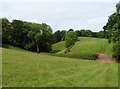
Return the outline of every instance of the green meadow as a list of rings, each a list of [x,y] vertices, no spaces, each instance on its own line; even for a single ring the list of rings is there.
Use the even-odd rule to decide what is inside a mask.
[[[75,53],[73,54],[78,53],[101,53],[112,54],[112,44],[109,44],[107,39],[94,38],[86,37],[79,37],[79,42],[78,40],[72,48],[70,52],[71,53]],[[63,53],[65,50],[65,43],[66,42],[62,41],[60,42],[59,42],[53,45],[53,49],[56,50],[62,50],[58,53]]]
[[[38,54],[38,53],[31,52],[12,47],[7,47],[9,48],[2,48],[2,66],[3,72],[2,76],[3,80],[2,81],[3,87],[117,87],[118,85],[118,63],[103,63],[93,60],[77,60],[79,59],[61,57],[51,56],[47,54],[41,53]],[[83,38],[79,38],[79,40],[74,46],[71,50],[71,53],[80,53],[85,52],[90,53],[88,52],[103,53],[103,52],[106,53],[111,54],[111,45],[108,44],[106,39],[101,39],[91,38],[81,37]],[[65,49],[63,46],[64,44],[64,42],[60,42],[60,43],[55,44],[54,43],[53,48],[57,50],[61,50],[61,51]]]

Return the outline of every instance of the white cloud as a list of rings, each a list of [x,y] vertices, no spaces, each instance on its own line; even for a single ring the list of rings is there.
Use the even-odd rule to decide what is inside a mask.
[[[103,26],[107,23],[107,19],[109,18],[106,17],[98,17],[100,18],[96,18],[88,20],[86,23],[85,23],[81,25],[85,28],[89,27],[89,29],[92,29],[94,31],[98,31],[103,30]],[[94,28],[98,28],[99,29],[94,29]]]

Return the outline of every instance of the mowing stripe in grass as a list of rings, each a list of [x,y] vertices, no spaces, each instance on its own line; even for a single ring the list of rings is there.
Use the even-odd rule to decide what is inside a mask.
[[[59,85],[62,81],[68,81],[70,84],[72,84],[72,86],[76,84],[73,84],[70,82],[71,80],[68,79],[73,79],[74,77],[79,77],[79,78],[82,78],[83,74],[86,74],[84,76],[86,75],[87,77],[84,77],[86,80],[88,76],[88,72],[85,71],[88,71],[88,70],[93,69],[91,70],[93,72],[89,74],[90,77],[92,75],[94,76],[94,74],[98,71],[100,72],[100,70],[103,70],[105,65],[103,66],[103,69],[94,70],[94,68],[99,68],[100,65],[95,65],[91,67],[84,67],[84,68],[82,68],[81,75],[80,72],[79,72],[80,70],[77,68],[75,72],[72,72],[72,74],[70,74],[68,73],[68,75],[65,76],[61,76],[54,79],[53,79],[52,80],[50,79],[50,81],[51,83],[48,82],[49,85],[52,84],[51,86],[54,86],[55,83],[59,82]],[[77,70],[79,70],[77,71]],[[63,73],[65,73],[63,72]],[[82,74],[82,73],[84,73]],[[74,70],[73,70],[74,71]],[[67,71],[66,71],[67,72]],[[91,77],[92,78],[92,77]],[[69,81],[68,81],[69,80]],[[73,80],[72,80],[73,81]],[[61,82],[60,82],[61,81]],[[81,85],[82,85],[82,84]]]

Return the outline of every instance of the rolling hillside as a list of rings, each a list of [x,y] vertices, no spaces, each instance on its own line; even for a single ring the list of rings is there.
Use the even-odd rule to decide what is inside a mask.
[[[50,87],[48,86],[57,87],[81,87],[117,87],[118,85],[118,64],[116,63],[109,64],[97,62],[97,61],[82,60],[72,59],[60,57],[51,56],[43,54],[39,54],[21,50],[16,49],[12,48],[13,49],[2,48],[3,53],[1,54],[3,55],[2,59],[3,73],[2,75],[3,81],[2,80],[3,87]]]
[[[88,37],[79,37],[79,41],[77,42],[76,43],[72,48],[70,53],[101,53],[112,54],[112,44],[109,44],[107,40],[107,39],[92,38]],[[56,50],[62,50],[58,53],[63,53],[65,49],[65,42],[63,41],[58,43],[57,43],[53,45],[53,49]]]

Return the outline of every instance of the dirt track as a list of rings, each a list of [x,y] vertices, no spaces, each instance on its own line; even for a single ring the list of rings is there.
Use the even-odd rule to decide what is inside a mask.
[[[105,63],[113,63],[114,61],[110,55],[106,54],[98,54],[98,60],[97,61]]]

